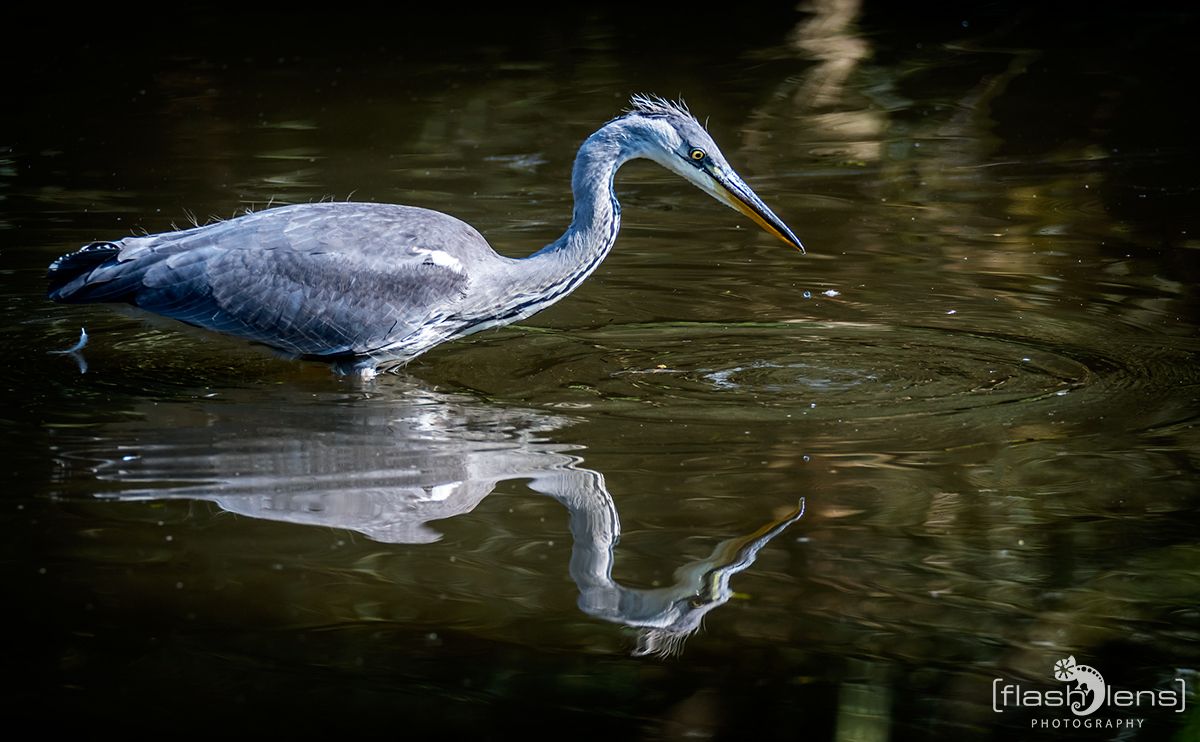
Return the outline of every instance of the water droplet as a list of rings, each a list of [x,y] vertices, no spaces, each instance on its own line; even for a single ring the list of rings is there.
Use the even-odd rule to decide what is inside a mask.
[[[809,455],[803,455],[802,457],[802,461],[807,463],[811,460]]]
[[[823,292],[822,292],[825,296],[830,297],[835,297],[840,295],[839,291],[833,289],[829,289]]]
[[[957,313],[957,310],[953,309],[946,311],[947,316],[948,315],[953,315]]]
[[[805,290],[802,295],[804,299],[810,299],[812,295],[810,291],[806,290]]]

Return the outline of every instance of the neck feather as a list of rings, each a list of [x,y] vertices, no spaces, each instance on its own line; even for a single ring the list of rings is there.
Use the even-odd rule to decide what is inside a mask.
[[[591,135],[580,148],[573,167],[572,186],[574,201],[573,221],[563,235],[549,245],[526,258],[509,262],[505,267],[509,274],[505,284],[511,288],[504,302],[510,307],[502,324],[523,319],[559,300],[575,289],[604,259],[613,245],[620,227],[620,207],[613,188],[614,174],[625,162],[641,155],[626,136],[626,120],[617,119]]]

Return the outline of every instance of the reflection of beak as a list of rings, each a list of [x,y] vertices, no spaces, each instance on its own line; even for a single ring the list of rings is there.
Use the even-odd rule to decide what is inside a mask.
[[[804,246],[787,225],[769,209],[741,178],[731,171],[714,170],[708,170],[718,185],[716,192],[727,204],[748,216],[767,232],[804,253]]]

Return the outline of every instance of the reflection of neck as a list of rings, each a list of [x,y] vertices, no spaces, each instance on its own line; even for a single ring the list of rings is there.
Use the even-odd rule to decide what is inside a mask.
[[[639,653],[668,653],[676,651],[680,643],[699,626],[704,614],[729,600],[733,593],[729,585],[730,577],[752,565],[759,551],[772,539],[803,515],[803,499],[798,509],[746,536],[733,538],[720,542],[708,558],[692,562],[675,571],[675,583],[665,588],[641,589],[623,587],[612,578],[614,551],[620,536],[620,526],[615,504],[607,491],[602,474],[572,465],[538,477],[531,482],[531,488],[555,498],[568,509],[573,545],[569,571],[580,592],[578,604],[581,610],[595,617],[643,629]]]
[[[615,504],[607,491],[602,474],[582,467],[577,468],[572,465],[539,476],[530,482],[530,487],[559,501],[568,511],[573,543],[569,572],[583,594],[593,590],[622,590],[612,581],[613,551],[620,538],[620,523]]]

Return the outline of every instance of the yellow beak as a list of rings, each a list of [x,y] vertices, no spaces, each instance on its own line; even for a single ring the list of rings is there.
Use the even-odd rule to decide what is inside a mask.
[[[806,249],[789,227],[777,216],[766,205],[735,173],[708,170],[718,185],[717,193],[728,205],[750,217],[753,221],[766,231],[782,241],[804,253]]]

